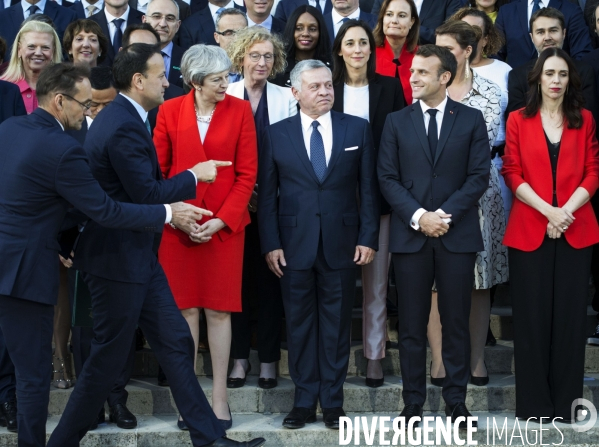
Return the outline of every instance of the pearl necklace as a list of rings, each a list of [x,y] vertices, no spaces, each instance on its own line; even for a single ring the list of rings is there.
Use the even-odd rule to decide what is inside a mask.
[[[195,110],[196,118],[198,122],[203,123],[209,124],[211,121],[213,115],[216,108],[216,104],[215,106],[208,117],[202,116],[199,115],[199,111],[197,109]]]

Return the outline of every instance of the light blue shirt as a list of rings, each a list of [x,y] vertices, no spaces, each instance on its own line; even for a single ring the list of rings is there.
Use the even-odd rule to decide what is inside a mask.
[[[29,9],[32,5],[24,0],[21,0],[21,5],[23,9],[23,14],[25,20],[29,17],[30,13]],[[41,0],[34,5],[40,9],[36,12],[38,13],[43,13],[45,9],[46,1],[48,0]]]
[[[161,50],[164,62],[165,68],[165,72],[168,79],[172,56],[173,42],[171,41],[168,45]]]
[[[248,14],[247,19],[248,23],[248,27],[259,26],[260,26],[266,29],[270,32],[272,27],[272,24],[273,20],[272,15],[269,15],[267,19],[261,23],[257,23],[253,22],[249,16]]]

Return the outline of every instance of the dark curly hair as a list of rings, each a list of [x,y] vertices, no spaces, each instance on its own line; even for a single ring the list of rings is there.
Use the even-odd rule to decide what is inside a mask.
[[[503,46],[504,40],[502,36],[496,28],[489,16],[484,12],[472,7],[464,7],[455,12],[448,20],[462,20],[466,17],[470,16],[482,19],[484,25],[482,29],[482,37],[487,39],[487,44],[483,47],[482,52],[484,55],[489,56],[495,55],[500,49]]]

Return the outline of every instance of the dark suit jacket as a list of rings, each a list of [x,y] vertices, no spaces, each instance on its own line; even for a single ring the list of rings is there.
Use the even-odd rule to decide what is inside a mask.
[[[174,85],[181,88],[183,87],[183,81],[180,68],[181,66],[181,61],[185,50],[176,44],[173,44],[171,56],[170,67],[169,72],[167,77],[170,85]]]
[[[537,57],[537,53],[529,34],[529,29],[527,4],[526,0],[520,0],[502,6],[499,10],[495,25],[500,32],[505,36],[506,43],[498,53],[498,58],[505,61],[513,67],[518,67]],[[585,23],[581,8],[565,0],[550,0],[549,6],[560,10],[565,16],[566,37],[562,48],[575,59],[580,59],[587,53],[591,51],[591,46],[588,29]]]
[[[190,7],[191,11],[191,15],[202,10],[208,6],[208,0],[191,0]]]
[[[86,18],[86,14],[82,4],[81,1],[75,1],[71,6],[67,7],[72,10],[76,13],[78,19],[84,19]],[[64,6],[64,1],[63,4]]]
[[[436,39],[434,30],[442,24],[461,7],[461,0],[423,0],[421,10],[419,15],[420,23],[420,44],[434,44]],[[379,12],[384,0],[375,0],[371,13],[378,17]]]
[[[19,87],[12,83],[0,80],[0,123],[11,117],[16,116],[27,115],[24,103],[22,99]]]
[[[165,101],[184,95],[185,91],[180,87],[172,83],[165,91],[164,98]],[[153,134],[154,129],[156,125],[157,116],[160,106],[148,111],[148,119],[150,126]]]
[[[334,27],[332,19],[332,14],[328,13],[324,15],[324,19],[328,32],[331,45],[333,44],[335,38]],[[360,11],[359,19],[365,21],[371,28],[373,31],[376,24],[376,18],[373,14],[367,13],[361,10]]]
[[[332,269],[355,268],[353,260],[356,244],[378,249],[378,234],[380,217],[377,197],[378,191],[375,170],[375,156],[370,127],[364,119],[331,111],[333,138],[332,154],[323,181],[318,181],[303,140],[300,114],[280,121],[266,128],[260,150],[258,183],[260,187],[258,198],[258,217],[261,246],[263,254],[283,248],[288,269],[299,270],[311,268],[315,262],[320,239],[327,263]],[[355,195],[359,190],[360,206]]]
[[[84,119],[82,123],[81,128],[78,130],[67,130],[66,133],[72,137],[83,147],[85,142],[85,139],[87,135],[88,129],[87,119]]]
[[[171,203],[196,198],[196,183],[192,172],[186,171],[168,180],[163,180],[152,139],[136,109],[124,96],[118,95],[113,102],[98,114],[87,134],[85,148],[93,175],[111,198],[128,203],[157,204]],[[76,251],[75,264],[77,269],[106,279],[134,283],[144,283],[149,279],[155,260],[153,249],[159,242],[151,234],[122,230],[112,230],[97,222],[89,221],[81,234]]]
[[[411,227],[410,222],[414,213],[421,208],[431,211],[441,209],[452,216],[453,225],[440,240],[449,251],[457,253],[472,253],[484,250],[478,215],[478,201],[488,187],[490,167],[488,138],[484,118],[480,111],[448,99],[443,119],[435,160],[431,157],[422,109],[419,101],[387,117],[378,156],[378,175],[381,192],[392,208],[389,250],[394,253],[414,253],[419,251],[426,242],[427,236]]]
[[[190,5],[189,5],[185,2],[181,0],[175,0],[175,1],[179,7],[179,14],[180,20],[184,20],[185,19],[191,15],[191,10]],[[138,8],[138,0],[129,0],[128,4],[132,8],[137,10]]]
[[[517,68],[510,71],[508,78],[508,105],[505,112],[506,123],[509,115],[512,112],[526,106],[527,93],[529,89],[527,78],[528,74],[534,66],[536,59],[534,59]],[[583,61],[574,61],[582,82],[582,91],[584,102],[584,107],[592,113],[596,121],[599,117],[599,106],[596,95],[597,78],[591,65]]]
[[[369,121],[372,132],[375,152],[378,152],[382,133],[388,115],[393,112],[399,111],[405,107],[405,101],[401,84],[398,79],[377,74],[375,74],[375,78],[369,84]],[[334,86],[334,91],[335,101],[332,110],[342,113],[344,112],[344,83],[339,83]],[[390,205],[380,196],[380,212],[382,216],[390,213]]]
[[[0,126],[0,141],[4,142],[0,147],[0,224],[0,294],[51,305],[56,305],[59,280],[57,265],[57,257],[60,247],[57,236],[70,203],[96,221],[108,227],[125,228],[151,238],[163,229],[166,213],[163,205],[139,206],[115,202],[105,193],[92,176],[85,153],[79,144],[62,130],[57,120],[45,110],[38,108],[31,115],[12,118]]]
[[[183,22],[179,31],[179,45],[185,50],[186,50],[193,45],[201,43],[211,45],[217,45],[217,44],[214,38],[215,27],[209,7],[207,6],[199,12],[194,13]],[[242,7],[235,4],[235,8],[245,12],[245,8]]]
[[[284,31],[286,24],[285,22],[273,16],[272,19],[272,24],[270,32],[274,34],[282,35]]]
[[[278,4],[275,12],[274,17],[286,23],[291,14],[299,7],[305,5],[309,5],[308,0],[280,0]],[[325,5],[325,9],[322,14],[330,13],[332,9],[332,2],[328,0]]]
[[[18,3],[0,12],[0,34],[7,42],[7,47],[12,48],[13,42],[24,19],[22,5]],[[72,10],[59,5],[55,2],[51,1],[47,1],[43,13],[49,16],[52,20],[59,38],[62,44],[64,32],[69,23],[77,19],[77,14]]]
[[[108,53],[100,65],[112,66],[114,59],[116,55],[112,46],[112,42],[110,42],[110,34],[106,17],[104,10],[103,8],[101,11],[91,16],[90,19],[98,23],[100,26],[104,34],[109,41],[108,49]],[[130,9],[126,26],[136,23],[142,23],[143,13],[135,9],[131,8]]]

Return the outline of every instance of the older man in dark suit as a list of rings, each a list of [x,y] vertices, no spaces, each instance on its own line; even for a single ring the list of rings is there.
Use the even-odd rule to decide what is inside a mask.
[[[245,7],[239,6],[232,0],[210,0],[207,7],[198,12],[193,14],[182,23],[179,33],[179,45],[186,50],[193,45],[201,43],[211,45],[217,45],[215,38],[214,40],[215,24],[218,15],[226,9],[233,8],[239,9],[245,12]]]
[[[376,16],[372,14],[362,11],[359,5],[359,0],[332,0],[333,7],[330,13],[324,14],[324,19],[328,32],[331,44],[332,44],[340,28],[348,19],[355,19],[362,20],[368,24],[373,30],[376,24]]]
[[[378,176],[382,194],[392,208],[389,250],[393,255],[398,296],[399,336],[399,351],[403,385],[404,408],[400,415],[406,418],[406,427],[410,419],[421,416],[426,396],[426,370],[427,326],[431,305],[431,289],[435,281],[438,290],[443,336],[443,359],[446,371],[442,394],[446,404],[445,414],[453,419],[471,416],[465,404],[470,368],[469,314],[476,253],[484,249],[479,222],[477,203],[488,186],[490,169],[489,150],[485,121],[480,111],[453,101],[447,95],[447,87],[454,78],[457,65],[455,58],[446,48],[423,44],[417,51],[412,64],[411,86],[416,103],[388,116],[379,148]]]
[[[280,278],[287,325],[290,375],[295,385],[294,407],[282,424],[288,428],[300,428],[316,419],[316,405],[320,401],[326,428],[339,428],[339,417],[345,415],[343,408],[343,387],[349,362],[351,315],[355,291],[356,267],[370,263],[378,246],[379,216],[378,188],[375,171],[375,156],[370,128],[366,120],[333,111],[333,89],[331,72],[324,63],[314,60],[298,62],[291,74],[292,91],[300,106],[300,114],[267,127],[260,150],[258,210],[259,231],[262,249],[270,269]]]

